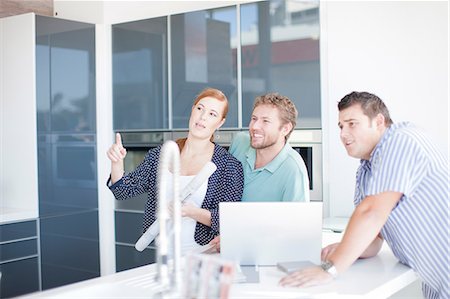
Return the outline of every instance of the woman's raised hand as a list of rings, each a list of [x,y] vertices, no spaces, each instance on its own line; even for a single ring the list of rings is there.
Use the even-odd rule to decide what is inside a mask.
[[[115,143],[111,146],[107,152],[108,159],[109,158],[112,162],[113,163],[122,162],[124,159],[127,153],[126,149],[123,146],[120,133],[116,133]]]
[[[121,179],[124,173],[124,163],[123,161],[127,153],[126,149],[123,147],[120,133],[116,133],[115,143],[111,146],[107,152],[107,156],[111,161],[111,182],[114,183]]]

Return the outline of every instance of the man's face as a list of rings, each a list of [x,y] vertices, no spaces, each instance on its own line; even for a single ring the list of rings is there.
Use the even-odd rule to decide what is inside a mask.
[[[274,145],[284,145],[285,141],[286,131],[286,125],[282,125],[278,110],[274,105],[263,104],[256,107],[253,111],[249,127],[250,138],[251,142],[251,146],[256,149],[264,149],[269,148]]]
[[[385,128],[384,119],[380,114],[371,120],[363,112],[361,105],[357,104],[349,107],[339,112],[340,138],[349,156],[360,159],[369,160],[373,150],[381,138]]]

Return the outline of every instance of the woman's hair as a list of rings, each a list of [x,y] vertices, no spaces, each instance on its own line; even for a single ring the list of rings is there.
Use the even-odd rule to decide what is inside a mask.
[[[203,89],[197,96],[194,101],[193,106],[194,108],[200,100],[206,97],[211,97],[225,103],[221,119],[225,119],[227,115],[229,107],[228,100],[224,93],[221,91],[217,89],[208,87],[208,88]],[[176,142],[181,152],[184,147],[187,138],[183,138],[176,140]],[[211,143],[214,139],[214,135],[212,135],[210,141],[211,139]]]
[[[359,92],[353,91],[342,98],[338,104],[338,110],[341,111],[352,106],[357,104],[361,105],[364,114],[370,118],[371,120],[379,114],[383,115],[385,119],[385,126],[390,127],[393,123],[389,113],[388,109],[382,100],[377,96],[373,94],[366,92]]]
[[[292,123],[292,129],[285,137],[286,142],[294,129],[295,129],[298,115],[298,112],[296,108],[294,103],[287,97],[276,93],[269,93],[256,97],[254,103],[253,110],[260,105],[271,105],[277,108],[283,125],[288,123]]]

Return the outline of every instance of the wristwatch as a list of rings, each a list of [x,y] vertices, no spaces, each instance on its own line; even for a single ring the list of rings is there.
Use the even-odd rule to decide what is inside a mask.
[[[336,278],[338,275],[337,269],[331,261],[323,261],[320,266],[322,269],[333,276],[333,278]]]

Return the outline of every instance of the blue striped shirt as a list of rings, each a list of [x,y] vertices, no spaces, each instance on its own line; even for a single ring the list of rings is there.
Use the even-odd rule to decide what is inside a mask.
[[[403,194],[397,205],[392,211],[381,231],[382,236],[386,240],[394,254],[400,261],[415,270],[423,281],[423,293],[426,298],[450,298],[450,258],[449,250],[450,246],[449,193],[450,180],[448,158],[437,150],[430,140],[419,130],[409,123],[397,123],[387,129],[380,141],[372,152],[370,160],[362,160],[356,176],[355,205],[359,204],[366,196],[373,195],[388,191],[399,192]]]

